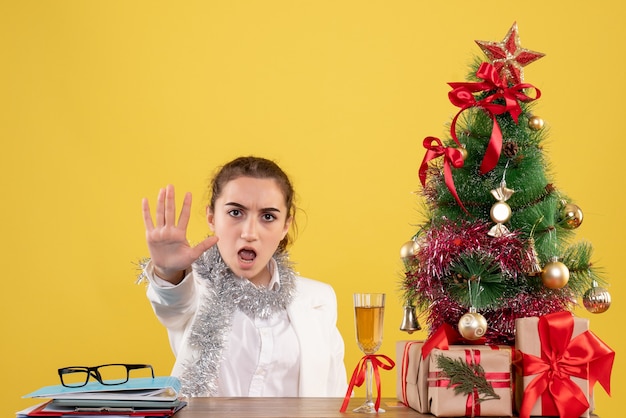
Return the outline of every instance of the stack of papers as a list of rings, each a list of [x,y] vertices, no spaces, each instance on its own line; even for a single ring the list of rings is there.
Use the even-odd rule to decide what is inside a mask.
[[[184,406],[186,402],[179,398],[180,382],[175,376],[130,379],[127,383],[116,385],[103,385],[97,382],[91,382],[81,388],[70,388],[60,385],[46,386],[24,396],[24,398],[49,399],[17,413],[17,418],[38,417],[66,417],[77,418],[98,416],[115,417],[170,417]]]

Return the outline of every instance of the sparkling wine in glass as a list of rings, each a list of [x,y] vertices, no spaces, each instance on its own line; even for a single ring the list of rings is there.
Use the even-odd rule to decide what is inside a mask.
[[[367,355],[376,353],[382,344],[383,334],[383,325],[385,298],[385,293],[355,293],[354,298],[356,338],[359,347],[362,352]],[[371,360],[366,360],[366,399],[364,403],[352,411],[363,413],[384,413],[384,409],[380,408],[376,411],[372,393],[372,367]]]

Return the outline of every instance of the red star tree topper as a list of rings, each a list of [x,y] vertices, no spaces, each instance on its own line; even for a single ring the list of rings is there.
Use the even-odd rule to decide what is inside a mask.
[[[516,21],[509,30],[503,41],[499,42],[479,41],[475,41],[491,61],[491,62],[500,75],[502,77],[515,84],[523,83],[523,67],[543,57],[545,54],[538,52],[529,50],[521,47]]]

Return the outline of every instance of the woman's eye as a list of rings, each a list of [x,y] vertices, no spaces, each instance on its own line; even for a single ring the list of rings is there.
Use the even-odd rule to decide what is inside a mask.
[[[276,218],[273,214],[267,213],[263,215],[263,219],[266,221],[272,221],[276,219]]]
[[[237,217],[241,216],[241,211],[237,209],[233,209],[229,211],[228,210],[228,214],[233,217]]]

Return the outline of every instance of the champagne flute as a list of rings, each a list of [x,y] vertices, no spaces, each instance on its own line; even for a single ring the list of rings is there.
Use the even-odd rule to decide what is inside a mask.
[[[383,323],[385,299],[385,293],[355,293],[354,298],[356,337],[357,343],[361,351],[367,355],[375,354],[382,344],[383,332]],[[382,413],[386,411],[380,407],[376,412],[372,394],[372,364],[370,359],[366,359],[366,399],[364,403],[352,411],[362,413]]]

